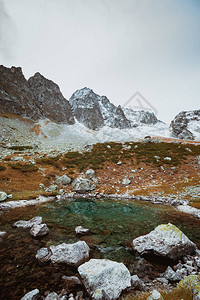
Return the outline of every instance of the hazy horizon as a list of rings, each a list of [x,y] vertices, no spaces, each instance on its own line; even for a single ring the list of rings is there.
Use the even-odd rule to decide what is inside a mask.
[[[58,84],[65,98],[69,99],[73,92],[86,86],[92,89],[95,93],[107,96],[112,103],[122,106],[138,91],[144,96],[153,108],[158,112],[157,117],[163,121],[169,123],[179,111],[199,109],[200,81],[200,31],[200,2],[196,0],[160,0],[58,0],[0,0],[0,63],[8,67],[21,66],[26,79],[38,72]],[[135,104],[134,99],[129,104],[134,110]]]

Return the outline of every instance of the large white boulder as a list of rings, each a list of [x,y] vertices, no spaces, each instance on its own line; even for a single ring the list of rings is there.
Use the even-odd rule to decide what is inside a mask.
[[[74,191],[79,193],[83,193],[91,191],[95,189],[96,189],[96,184],[92,183],[92,181],[88,179],[84,178],[80,176],[81,177],[78,177],[73,181],[72,186]]]
[[[78,242],[71,244],[67,244],[63,243],[59,245],[55,246],[51,245],[49,250],[46,248],[42,248],[37,251],[36,258],[39,260],[44,261],[51,260],[53,264],[54,263],[65,263],[69,265],[76,266],[76,267],[83,263],[89,259],[89,246],[84,242],[86,241],[78,241]]]
[[[134,250],[135,250],[142,255],[145,254],[152,254],[176,260],[185,255],[194,253],[197,247],[193,242],[189,240],[187,236],[174,225],[169,223],[167,224],[163,224],[158,226],[152,231],[149,234],[141,236],[133,240],[132,245]]]
[[[35,217],[27,221],[22,220],[18,221],[13,224],[13,227],[20,228],[25,228],[23,229],[32,228],[33,225],[40,225],[42,222],[42,217],[38,216]]]
[[[99,299],[104,299],[104,297],[109,300],[113,300],[118,298],[123,290],[131,286],[131,276],[129,271],[124,264],[105,259],[92,259],[78,267],[78,271],[82,279],[84,285],[91,297],[96,300]]]

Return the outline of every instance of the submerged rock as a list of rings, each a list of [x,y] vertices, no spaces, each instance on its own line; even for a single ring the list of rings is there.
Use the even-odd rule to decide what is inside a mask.
[[[83,241],[78,241],[78,242],[71,244],[67,244],[63,243],[59,245],[55,246],[50,246],[50,247],[49,251],[47,248],[42,248],[37,251],[36,257],[38,260],[45,261],[51,260],[52,263],[65,263],[69,265],[76,266],[78,266],[89,259],[89,250],[90,250],[87,244]]]
[[[83,177],[79,177],[75,179],[72,184],[73,190],[79,193],[83,193],[91,191],[95,189],[96,189],[96,184],[92,183],[89,179],[81,178]]]
[[[0,192],[0,202],[1,202],[6,200],[8,196],[5,192],[1,191]]]
[[[47,234],[48,234],[49,230],[46,224],[45,223],[43,224],[34,224],[31,229],[30,232],[32,236],[37,237],[43,236]]]
[[[118,298],[123,290],[131,286],[131,276],[128,270],[124,264],[104,259],[91,259],[91,260],[81,265],[78,269],[78,271],[86,288],[92,299],[104,299],[104,297],[109,300],[113,299],[113,300]]]
[[[195,244],[187,238],[188,237],[175,226],[169,223],[170,224],[163,224],[158,226],[152,231],[149,234],[141,236],[133,240],[132,244],[134,250],[135,250],[142,255],[145,254],[153,254],[159,256],[165,257],[173,260],[177,260],[187,254],[193,254],[197,248]]]
[[[27,221],[23,220],[18,221],[13,224],[13,227],[19,228],[23,228],[26,229],[30,228],[34,225],[40,225],[42,222],[42,217],[38,216],[35,217]]]
[[[34,300],[38,299],[39,291],[38,289],[35,289],[31,291],[24,295],[21,299],[22,300]]]

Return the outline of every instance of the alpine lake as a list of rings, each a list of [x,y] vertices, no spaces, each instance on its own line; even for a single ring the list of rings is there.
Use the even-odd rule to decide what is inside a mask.
[[[62,275],[70,276],[77,275],[77,269],[64,265],[53,264],[49,262],[40,262],[36,260],[35,256],[38,249],[62,243],[73,243],[79,240],[85,240],[90,247],[91,251],[90,258],[105,258],[124,263],[132,274],[136,274],[140,277],[147,277],[151,280],[166,270],[166,264],[162,261],[148,261],[140,257],[130,249],[131,241],[138,236],[148,233],[158,225],[169,222],[175,225],[181,230],[200,248],[200,220],[190,215],[177,211],[175,207],[162,205],[157,205],[145,202],[135,202],[130,200],[94,199],[74,199],[70,200],[49,202],[39,205],[13,209],[7,212],[0,212],[0,230],[9,233],[0,240],[0,299],[18,300],[25,294],[33,289],[38,288],[43,295],[45,291],[53,291],[57,292],[63,290],[63,284]],[[41,216],[49,229],[49,234],[41,238],[33,238],[30,234],[29,230],[12,228],[12,224],[19,220],[28,220],[36,216]],[[75,227],[80,225],[90,229],[90,234],[85,236],[76,236],[75,231]]]

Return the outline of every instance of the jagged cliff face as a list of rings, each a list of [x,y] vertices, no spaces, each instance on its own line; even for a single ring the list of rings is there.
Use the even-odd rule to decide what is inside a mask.
[[[35,98],[34,100],[34,96],[30,87],[22,72],[22,69],[18,67],[18,68],[15,67],[7,68],[3,66],[0,66],[0,107],[1,111],[6,110],[9,112],[17,114],[28,117],[34,120],[38,119],[42,117],[42,111],[39,104]]]
[[[41,74],[37,73],[27,81],[24,76],[21,68],[11,67],[12,68],[7,68],[3,66],[0,66],[0,110],[3,111],[5,110],[12,113],[27,117],[33,120],[37,120],[43,118],[48,118],[53,121],[60,123],[74,124],[75,122],[69,103],[63,96],[59,88],[56,84],[49,80],[43,77]]]
[[[159,121],[158,120],[154,113],[149,111],[139,110],[141,111],[133,111],[133,110],[128,108],[124,108],[123,110],[126,117],[130,120],[131,124],[132,127],[136,127],[142,124],[154,125],[155,124]]]
[[[120,106],[118,108],[110,102],[107,97],[98,95],[94,93],[90,88],[85,88],[76,91],[69,100],[72,110],[73,114],[78,121],[83,124],[87,127],[94,130],[98,129],[106,125],[114,128],[118,128],[122,129],[131,127],[130,121],[126,118],[123,111]]]
[[[180,112],[172,121],[170,125],[171,133],[172,136],[177,138],[184,139],[188,139],[192,140],[195,139],[195,134],[200,133],[200,110],[195,110],[193,111],[188,111]]]
[[[36,99],[43,111],[43,116],[58,123],[63,123],[74,124],[75,122],[69,103],[63,96],[60,90],[59,86],[52,81],[47,79],[39,73],[36,73],[35,75],[29,78],[28,82],[33,94],[35,99]]]

